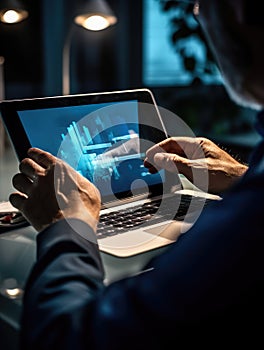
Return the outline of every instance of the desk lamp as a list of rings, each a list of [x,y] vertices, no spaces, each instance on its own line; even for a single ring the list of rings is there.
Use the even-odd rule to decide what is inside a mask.
[[[110,26],[115,24],[118,20],[105,0],[88,0],[83,7],[78,9],[74,18],[74,22],[78,25],[83,27],[84,29],[94,31],[99,31],[105,29]],[[71,35],[71,30],[65,42],[63,50],[63,73],[63,81],[62,85],[63,91],[63,95],[68,95],[70,92],[70,57]]]
[[[85,6],[77,12],[77,14],[74,19],[75,23],[85,28],[85,29],[95,31],[102,30],[116,23],[117,19],[110,8],[106,1],[102,0],[91,0],[87,1]]]
[[[11,24],[17,23],[22,21],[28,17],[28,13],[22,4],[17,0],[1,0],[0,5],[0,21],[4,23]]]

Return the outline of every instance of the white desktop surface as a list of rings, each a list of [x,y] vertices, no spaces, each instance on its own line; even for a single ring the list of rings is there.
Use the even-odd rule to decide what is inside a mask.
[[[19,333],[19,322],[21,313],[22,301],[22,295],[17,298],[12,298],[6,294],[5,282],[11,279],[16,281],[18,288],[24,289],[27,278],[35,261],[36,255],[36,231],[30,226],[25,227],[0,234],[0,332],[1,330],[1,321],[9,325],[15,332]],[[105,270],[105,283],[107,284],[123,277],[141,272],[142,267],[154,256],[160,253],[167,248],[161,248],[146,253],[126,258],[119,258],[103,253],[102,258]]]

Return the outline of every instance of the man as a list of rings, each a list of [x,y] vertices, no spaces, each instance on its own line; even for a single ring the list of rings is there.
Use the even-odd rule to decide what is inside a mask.
[[[100,206],[100,198],[97,189],[68,166],[49,154],[37,149],[29,149],[29,157],[20,163],[20,173],[14,176],[13,183],[18,192],[10,196],[11,203],[20,210],[39,232],[37,239],[37,260],[26,287],[21,325],[21,340],[23,349],[147,349],[186,348],[202,346],[212,349],[225,346],[239,348],[250,344],[250,348],[263,347],[263,326],[264,260],[263,207],[262,202],[264,194],[264,142],[260,143],[253,155],[248,169],[221,150],[208,139],[166,139],[161,145],[165,152],[159,153],[156,146],[149,150],[145,163],[152,173],[165,166],[169,171],[174,163],[190,180],[192,166],[209,171],[209,186],[214,192],[228,190],[221,201],[207,208],[188,232],[180,237],[167,251],[150,262],[147,272],[104,286],[104,275],[95,235]],[[260,111],[264,106],[264,31],[259,4],[256,0],[202,0],[195,4],[195,12],[214,52],[230,94],[238,103]],[[203,147],[206,157],[203,161],[195,159],[196,148]],[[264,135],[263,113],[259,112],[257,123],[258,130]],[[187,160],[181,150],[191,146],[193,158]]]

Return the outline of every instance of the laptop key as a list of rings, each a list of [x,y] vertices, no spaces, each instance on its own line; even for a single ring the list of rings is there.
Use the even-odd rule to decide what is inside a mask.
[[[113,211],[107,214],[101,215],[98,227],[97,235],[98,239],[126,232],[140,225],[144,225],[145,222],[151,221],[151,224],[156,224],[168,219],[172,219],[183,220],[189,208],[191,202],[194,209],[196,205],[200,207],[202,201],[206,205],[210,200],[185,194],[180,196],[179,200],[177,200],[173,197],[161,199],[146,203],[141,206],[137,206],[118,212]],[[172,212],[176,210],[175,214]],[[162,208],[160,206],[162,202]]]

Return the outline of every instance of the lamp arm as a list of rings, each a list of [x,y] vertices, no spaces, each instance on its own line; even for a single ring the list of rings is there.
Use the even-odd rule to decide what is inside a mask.
[[[64,44],[62,56],[62,89],[63,95],[69,95],[70,93],[70,57],[71,45],[73,33],[73,29],[71,27],[68,33]]]
[[[5,96],[5,89],[4,72],[4,62],[5,60],[3,56],[0,56],[0,101],[3,100],[4,100]]]

